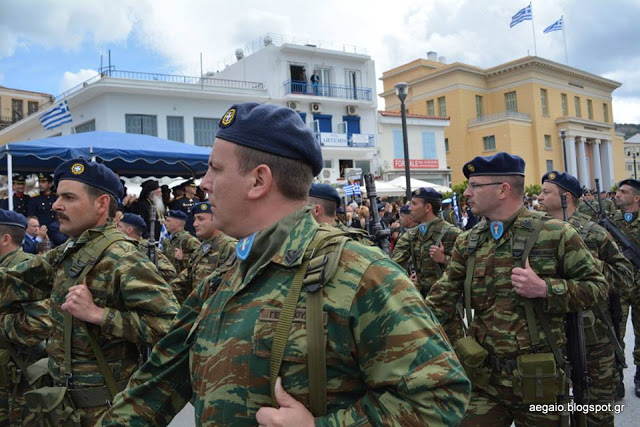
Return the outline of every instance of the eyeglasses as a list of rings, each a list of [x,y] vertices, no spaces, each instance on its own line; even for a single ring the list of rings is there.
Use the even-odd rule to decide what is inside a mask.
[[[474,183],[468,183],[467,188],[469,188],[473,191],[475,191],[477,188],[486,186],[495,185],[500,185],[504,182],[494,182],[490,183],[486,183],[482,184]]]

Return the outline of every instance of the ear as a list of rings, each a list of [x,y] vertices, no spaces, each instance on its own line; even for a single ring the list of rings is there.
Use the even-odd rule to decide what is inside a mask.
[[[246,196],[251,200],[256,200],[266,196],[275,184],[270,168],[264,164],[260,164],[246,175],[249,179],[250,187]]]
[[[109,211],[110,200],[110,196],[106,194],[104,194],[95,199],[97,200],[94,202],[97,203],[98,209],[98,214],[101,215]]]

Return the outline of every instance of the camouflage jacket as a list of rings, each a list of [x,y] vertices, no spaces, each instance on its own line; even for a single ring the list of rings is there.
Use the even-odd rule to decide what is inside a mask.
[[[450,258],[456,238],[461,232],[461,230],[438,217],[436,217],[423,225],[409,229],[396,243],[392,256],[393,260],[406,268],[412,263],[417,276],[417,281],[416,285],[423,296],[426,296],[429,290],[443,272]],[[438,239],[440,239],[444,247],[445,257],[445,264],[438,264],[431,259],[429,253],[429,249],[432,245],[436,245]],[[423,234],[418,228],[427,226]],[[438,274],[438,269],[440,269],[440,274]]]
[[[130,241],[123,239],[111,244],[86,276],[86,282],[96,305],[104,309],[102,326],[88,325],[99,337],[100,346],[116,380],[126,379],[138,368],[138,344],[154,345],[167,332],[178,308],[177,303],[169,286],[158,274],[154,266]],[[64,364],[63,313],[60,306],[64,302],[69,285],[69,272],[75,254],[85,245],[104,234],[118,233],[111,221],[106,225],[85,231],[79,237],[70,239],[66,244],[11,268],[0,271],[0,313],[5,312],[15,301],[41,299],[43,291],[51,300],[51,318],[53,330],[47,345],[50,373],[55,380],[60,380],[60,366]],[[80,386],[102,385],[103,381],[87,333],[80,320],[74,318],[72,336],[72,360],[74,384]]]
[[[489,353],[505,359],[514,359],[517,355],[531,352],[530,334],[521,297],[516,294],[511,281],[512,268],[517,267],[512,251],[513,240],[518,229],[531,230],[535,223],[533,217],[542,218],[541,214],[522,208],[509,220],[505,222],[503,235],[496,241],[490,233],[488,221],[483,220],[471,230],[462,233],[456,241],[450,262],[442,278],[434,284],[427,298],[427,303],[442,322],[455,313],[455,303],[463,293],[467,266],[469,238],[473,232],[480,234],[471,286],[471,306],[475,311],[472,323],[468,331]],[[528,258],[532,268],[547,284],[547,299],[534,299],[534,304],[539,304],[546,315],[550,327],[555,333],[558,345],[562,347],[567,339],[564,330],[564,313],[606,301],[607,295],[607,284],[596,263],[576,231],[571,225],[554,219],[538,219],[545,221]],[[536,322],[543,351],[550,351],[540,323]]]
[[[640,250],[640,211],[635,212],[631,221],[629,222],[624,219],[624,214],[620,209],[610,216],[611,220],[618,229],[623,232],[626,237]],[[640,270],[633,267],[634,279],[624,295],[633,304],[640,305]]]
[[[196,250],[200,247],[200,243],[198,239],[185,230],[181,230],[164,239],[162,243],[163,248],[162,251],[167,258],[175,268],[176,272],[180,272],[186,268],[190,259]],[[183,253],[182,260],[178,260],[175,256],[175,249],[182,249]]]
[[[157,270],[165,281],[169,283],[176,278],[177,273],[175,268],[166,256],[160,251],[156,249],[157,261]],[[141,239],[136,242],[138,247],[148,258],[149,250],[149,241],[146,239]]]
[[[368,246],[373,246],[374,244],[369,234],[366,230],[356,228],[348,227],[342,223],[337,220],[333,226],[344,232],[348,233],[351,238],[359,242]]]
[[[317,224],[307,209],[300,209],[257,235],[247,260],[229,262],[200,284],[184,303],[169,333],[154,349],[149,360],[132,379],[127,390],[117,396],[102,425],[139,426],[152,424],[164,425],[189,401],[194,405],[196,425],[256,425],[255,413],[263,406],[271,406],[268,377],[271,349],[277,317],[306,248],[323,227]],[[441,328],[404,272],[378,249],[349,241],[343,249],[335,276],[322,287],[327,340],[327,416],[316,418],[316,425],[456,425],[464,413],[469,400],[470,385]],[[307,353],[306,323],[294,320],[280,373],[284,388],[296,399],[308,406]],[[303,290],[297,309],[302,319],[306,317],[306,298]]]
[[[179,304],[182,304],[198,283],[212,273],[230,257],[235,251],[237,240],[230,237],[224,234],[220,234],[204,241],[200,247],[194,254],[189,262],[188,267],[181,271],[179,275],[170,282],[171,286]]]

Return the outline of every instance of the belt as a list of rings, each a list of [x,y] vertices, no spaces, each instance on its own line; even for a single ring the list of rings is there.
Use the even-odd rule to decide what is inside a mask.
[[[517,367],[517,361],[514,359],[502,359],[492,354],[487,357],[487,363],[489,367],[498,372],[502,372],[504,368],[510,376]]]
[[[102,386],[100,387],[93,387],[68,389],[68,393],[76,408],[92,408],[106,405],[110,407],[113,400],[106,386]],[[117,386],[120,391],[124,390],[128,382],[128,379],[117,382]]]

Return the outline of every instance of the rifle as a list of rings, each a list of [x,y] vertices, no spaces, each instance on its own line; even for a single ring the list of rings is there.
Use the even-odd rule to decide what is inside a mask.
[[[367,198],[369,198],[371,205],[371,212],[373,219],[372,238],[373,236],[374,243],[388,255],[390,255],[389,244],[388,238],[390,234],[390,229],[383,230],[379,219],[377,204],[377,195],[373,173],[368,173],[364,175],[367,194]]]
[[[570,375],[573,393],[573,399],[576,404],[587,404],[589,401],[589,387],[592,381],[588,374],[586,356],[586,348],[584,332],[584,323],[582,310],[576,310],[575,312],[567,313],[565,317],[565,332],[567,336],[567,357],[571,366]],[[579,412],[573,412],[571,415],[576,426],[586,426],[586,414]],[[567,195],[564,193],[560,195],[564,221],[568,222],[567,207]]]
[[[157,268],[158,262],[157,251],[155,237],[155,232],[156,218],[157,214],[156,207],[152,205],[150,208],[150,214],[149,218],[150,228],[150,236],[148,242],[148,257],[154,264]]]

